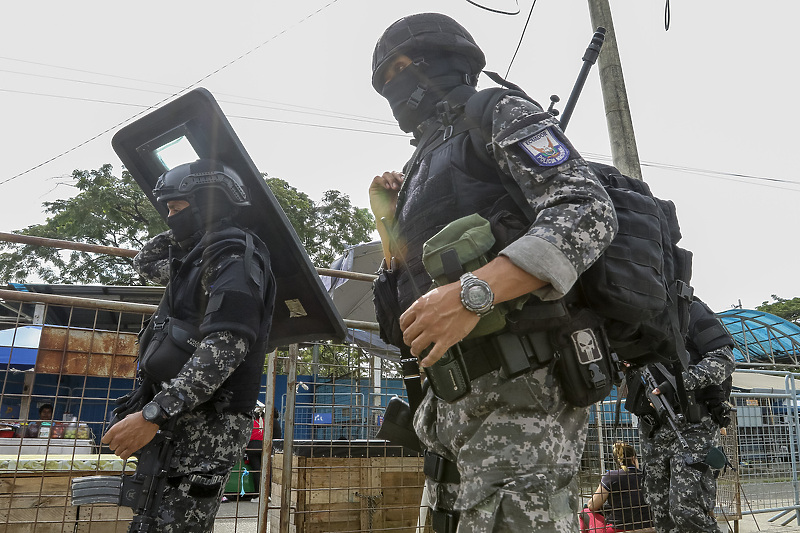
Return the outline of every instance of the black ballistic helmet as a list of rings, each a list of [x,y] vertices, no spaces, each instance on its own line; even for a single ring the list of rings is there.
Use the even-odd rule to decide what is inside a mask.
[[[372,65],[372,85],[379,94],[383,86],[384,71],[397,54],[404,54],[414,59],[425,52],[453,53],[463,55],[469,62],[472,74],[477,76],[486,64],[484,54],[468,31],[456,21],[445,15],[437,13],[421,13],[402,18],[387,28],[377,43],[373,54]]]
[[[201,193],[203,197],[210,196],[226,201],[232,206],[241,207],[250,205],[250,198],[242,180],[233,169],[216,160],[206,159],[200,159],[196,161],[176,166],[160,176],[152,193],[158,202],[165,203],[170,200],[186,200],[193,204],[194,199],[199,198]]]

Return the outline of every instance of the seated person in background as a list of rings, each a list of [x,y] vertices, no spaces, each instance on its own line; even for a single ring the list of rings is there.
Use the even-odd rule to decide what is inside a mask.
[[[613,454],[620,469],[608,471],[602,478],[600,484],[586,506],[592,516],[587,516],[584,525],[582,531],[595,532],[605,532],[628,531],[653,527],[649,506],[645,502],[641,490],[643,475],[639,469],[635,449],[630,445],[620,441],[614,443]]]
[[[47,421],[52,420],[53,416],[53,405],[48,403],[39,406],[39,419]]]

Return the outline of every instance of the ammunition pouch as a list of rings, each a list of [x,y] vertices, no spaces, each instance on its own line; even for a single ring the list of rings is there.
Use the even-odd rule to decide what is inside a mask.
[[[457,484],[461,481],[459,473],[455,462],[449,460],[437,454],[425,450],[423,469],[425,476],[438,483],[450,483]]]
[[[558,354],[554,372],[561,383],[566,401],[575,407],[586,407],[604,399],[610,392],[614,384],[620,382],[622,377],[616,356],[610,349],[599,319],[590,309],[582,309],[574,314],[569,324],[551,331],[550,336],[551,341]]]
[[[457,344],[446,351],[444,355],[430,367],[423,368],[432,389],[436,396],[450,403],[457,401],[470,391],[470,379],[459,345]],[[425,357],[430,349],[430,347],[423,352],[421,358]]]
[[[199,346],[203,337],[198,328],[187,322],[171,317],[167,317],[160,321],[153,320],[148,327],[152,330],[152,334],[147,335],[147,344],[140,344],[140,370],[153,381],[157,383],[168,381],[177,375]]]
[[[459,514],[457,511],[451,511],[435,509],[431,509],[431,525],[434,533],[455,533],[457,529]]]
[[[554,350],[546,332],[534,332],[523,335],[506,332],[498,334],[489,335],[476,339],[467,339],[455,345],[435,364],[425,369],[430,385],[437,397],[452,403],[465,395],[470,389],[470,382],[492,371],[501,369],[505,378],[512,379],[528,372],[548,365],[554,359]]]

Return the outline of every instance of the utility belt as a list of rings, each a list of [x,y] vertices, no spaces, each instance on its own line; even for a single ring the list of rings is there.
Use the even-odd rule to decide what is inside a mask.
[[[585,407],[605,398],[615,382],[621,381],[622,375],[603,331],[601,319],[590,310],[574,304],[578,297],[573,295],[558,302],[540,302],[535,296],[529,295],[496,305],[492,311],[483,317],[465,339],[452,347],[433,365],[424,369],[434,393],[446,402],[455,402],[470,391],[470,381],[502,367],[504,376],[510,379],[552,363],[565,392],[566,400],[574,406]],[[463,273],[473,271],[489,262],[496,241],[490,222],[476,213],[453,221],[424,243],[421,260],[435,287],[456,282]],[[399,326],[400,307],[398,303],[397,269],[380,271],[374,287],[376,313],[383,339],[396,346],[404,346]],[[411,285],[417,286],[414,273],[406,271]]]
[[[545,367],[554,360],[555,354],[546,332],[535,332],[523,335],[507,332],[462,341],[451,347],[437,363],[424,369],[435,396],[449,402],[455,402],[470,391],[470,382],[500,368],[505,378],[512,379],[533,370]]]

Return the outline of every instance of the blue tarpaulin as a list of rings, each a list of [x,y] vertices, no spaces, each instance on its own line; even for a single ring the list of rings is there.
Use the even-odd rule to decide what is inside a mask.
[[[27,369],[35,365],[41,333],[41,326],[24,326],[16,328],[10,329],[0,331],[0,371],[8,368],[23,369]]]

